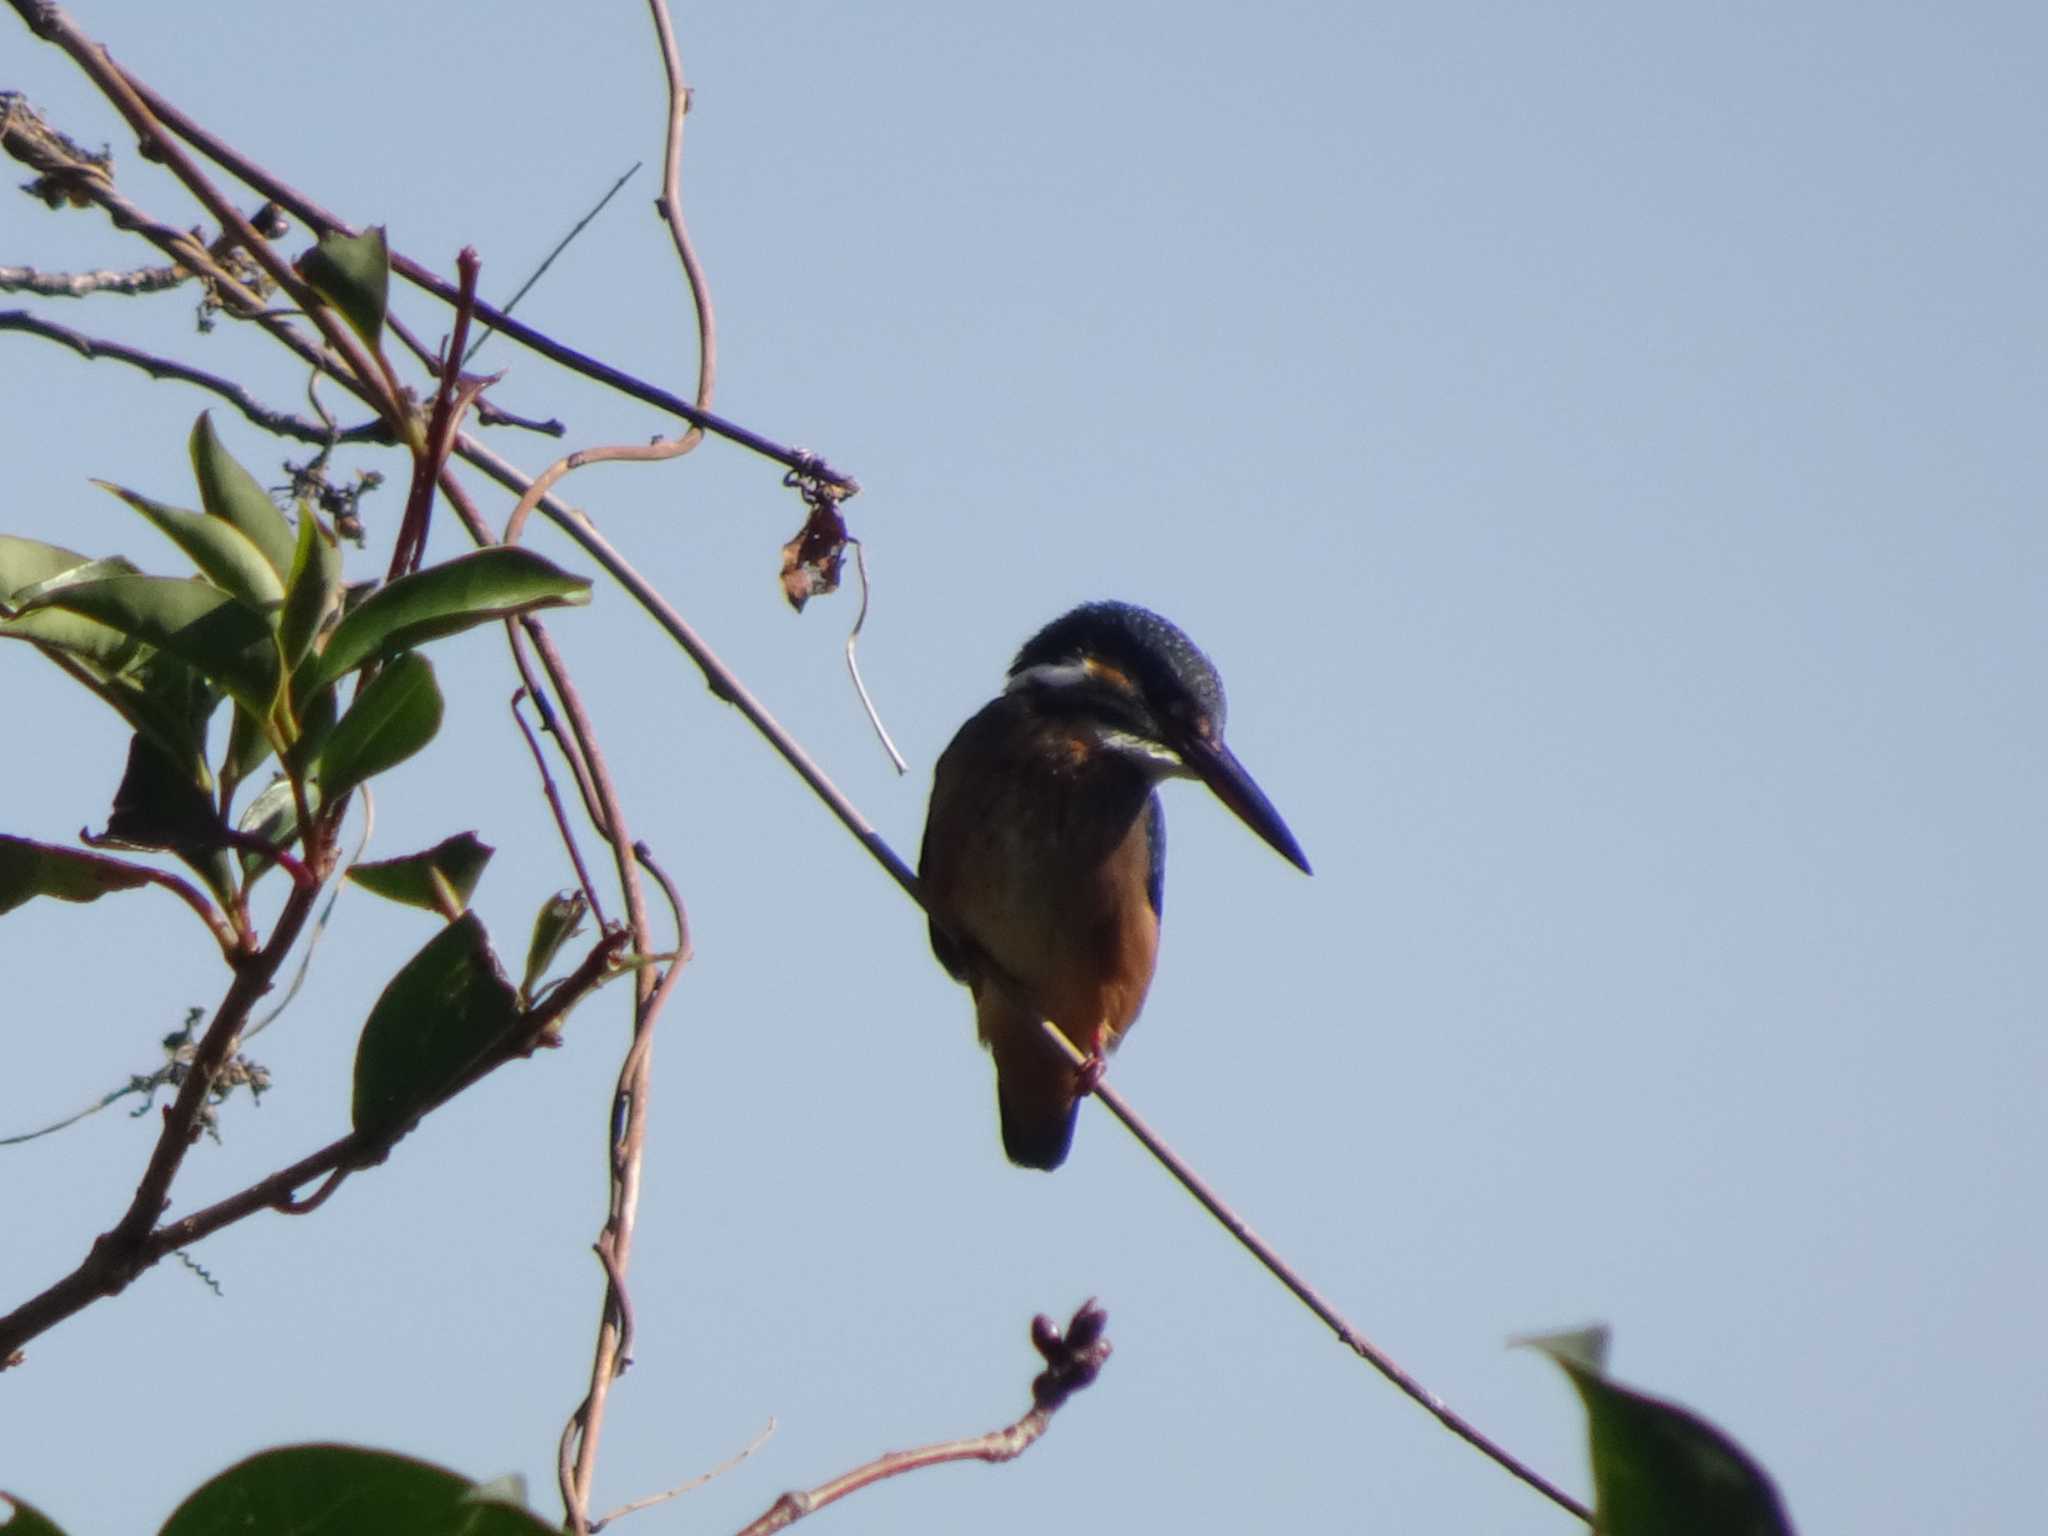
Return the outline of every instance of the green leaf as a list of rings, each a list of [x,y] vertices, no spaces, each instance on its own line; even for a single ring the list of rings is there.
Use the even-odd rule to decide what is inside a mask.
[[[306,656],[330,613],[339,605],[342,591],[342,565],[339,551],[320,526],[319,520],[309,509],[301,512],[297,539],[291,557],[284,605],[279,624],[279,646],[286,668],[296,668]]]
[[[15,592],[35,585],[51,577],[90,563],[88,557],[60,546],[10,535],[0,535],[0,599],[8,599]]]
[[[138,888],[148,882],[145,874],[123,861],[96,854],[0,834],[0,916],[40,895],[70,902],[88,902],[114,891]]]
[[[297,705],[298,738],[291,748],[286,770],[303,779],[310,771],[310,765],[317,763],[329,735],[339,719],[339,687],[330,683]]]
[[[496,620],[543,607],[587,603],[591,584],[520,546],[493,546],[405,576],[376,591],[345,616],[330,637],[315,675],[317,682],[330,682],[373,658]]]
[[[238,822],[238,831],[280,848],[287,847],[298,832],[297,805],[290,780],[280,776],[250,801]],[[242,851],[238,854],[245,883],[251,883],[274,866],[275,861],[265,859],[256,853]],[[315,810],[318,804],[317,787],[307,786],[307,794]]]
[[[0,1528],[9,1536],[65,1536],[64,1531],[34,1506],[8,1493],[0,1492],[0,1512],[10,1513],[11,1518]]]
[[[449,837],[433,847],[414,854],[383,860],[360,863],[347,870],[347,878],[373,893],[393,901],[435,912],[444,911],[443,898],[457,911],[466,908],[483,871],[496,850],[467,832]]]
[[[292,568],[295,542],[293,531],[261,484],[228,453],[213,429],[209,412],[201,412],[189,439],[189,451],[206,513],[233,526],[261,552],[273,575],[282,580]]]
[[[227,749],[223,758],[222,777],[230,792],[260,768],[274,750],[268,732],[260,719],[238,703],[234,708]]]
[[[530,998],[563,946],[580,928],[588,907],[588,898],[580,890],[559,893],[549,899],[536,915],[521,987],[521,996]]]
[[[1791,1536],[1790,1524],[1771,1478],[1742,1448],[1717,1427],[1681,1407],[1614,1384],[1604,1374],[1607,1329],[1599,1328],[1522,1340],[1555,1360],[1575,1385],[1587,1409],[1595,1494],[1596,1526],[1603,1536]]]
[[[38,597],[33,613],[55,608],[81,615],[184,660],[262,718],[267,716],[276,692],[278,676],[276,652],[267,622],[261,615],[204,580],[121,575],[67,585]]]
[[[327,302],[333,305],[372,349],[378,348],[387,304],[390,269],[384,229],[373,226],[359,236],[327,235],[295,263],[300,276]]]
[[[218,517],[169,506],[103,481],[94,482],[123,500],[177,544],[209,581],[260,613],[268,613],[282,601],[284,590],[279,576],[256,545],[234,525]]]
[[[204,748],[206,723],[219,699],[206,683],[181,662],[121,630],[56,606],[38,606],[0,623],[0,638],[22,640],[35,646],[123,717],[131,728],[149,737],[178,759],[198,758]],[[58,590],[113,576],[138,574],[126,559],[89,560],[73,551],[36,541],[0,536],[0,599],[10,604],[54,602]]]
[[[138,643],[128,636],[83,617],[53,609],[17,611],[58,588],[121,574],[135,574],[138,568],[120,556],[95,561],[59,546],[0,535],[0,607],[16,616],[0,619],[0,635],[66,651],[104,678],[126,666],[138,654]]]
[[[335,803],[367,779],[396,765],[425,747],[439,729],[444,707],[430,664],[416,653],[406,652],[395,659],[369,682],[328,735],[315,770],[327,803]]]
[[[159,1536],[353,1536],[360,1531],[392,1536],[556,1536],[557,1530],[518,1506],[487,1495],[477,1484],[441,1467],[391,1453],[338,1445],[303,1445],[267,1450],[226,1470],[193,1492],[163,1526]]]
[[[472,911],[442,928],[385,987],[363,1028],[355,1063],[352,1120],[357,1131],[379,1136],[400,1129],[438,1102],[510,1032],[519,1017],[514,995],[490,946],[484,926]]]

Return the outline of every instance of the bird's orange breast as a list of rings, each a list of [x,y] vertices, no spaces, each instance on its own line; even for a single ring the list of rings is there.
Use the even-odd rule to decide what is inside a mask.
[[[979,1035],[995,1056],[1005,1144],[1014,1161],[1050,1169],[1064,1158],[1074,1116],[1077,1076],[1041,1039],[1040,1019],[1052,1019],[1082,1052],[1106,1054],[1141,1011],[1154,972],[1160,934],[1156,901],[1159,816],[1150,781],[1140,768],[1094,747],[1068,724],[1034,718],[1013,699],[1003,697],[964,725],[937,765],[919,874],[933,921],[933,947],[950,971],[974,990]]]

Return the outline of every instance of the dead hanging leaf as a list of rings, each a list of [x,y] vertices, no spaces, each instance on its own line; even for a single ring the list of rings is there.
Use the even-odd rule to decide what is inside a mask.
[[[835,498],[821,495],[814,498],[806,496],[810,512],[801,531],[783,547],[780,577],[785,597],[799,613],[811,597],[830,594],[838,589],[849,535]]]

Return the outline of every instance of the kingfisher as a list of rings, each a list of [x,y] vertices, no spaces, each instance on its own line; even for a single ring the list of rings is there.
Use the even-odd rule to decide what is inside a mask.
[[[1217,668],[1177,625],[1144,608],[1116,600],[1080,605],[1043,628],[1016,653],[1003,692],[963,724],[936,764],[919,866],[935,956],[974,996],[979,1037],[994,1057],[1002,1140],[1011,1162],[1050,1172],[1066,1159],[1086,1081],[1138,1017],[1157,966],[1166,830],[1157,785],[1172,777],[1197,778],[1279,854],[1307,874],[1311,866],[1280,815],[1224,742],[1225,698]],[[1059,1059],[1042,1036],[1040,1020],[1052,1020],[1091,1061],[1084,1070]]]

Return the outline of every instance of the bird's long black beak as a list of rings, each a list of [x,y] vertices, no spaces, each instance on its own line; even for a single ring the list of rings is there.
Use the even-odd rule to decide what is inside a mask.
[[[1207,785],[1224,804],[1275,850],[1305,873],[1312,873],[1308,860],[1276,809],[1227,746],[1219,739],[1194,736],[1178,744],[1179,755],[1192,773]]]

